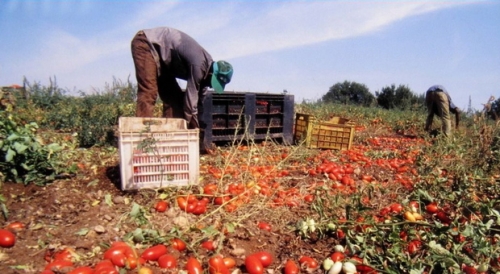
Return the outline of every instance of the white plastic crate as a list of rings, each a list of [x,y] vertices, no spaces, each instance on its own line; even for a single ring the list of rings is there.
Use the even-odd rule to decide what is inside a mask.
[[[199,177],[199,129],[187,129],[186,121],[182,119],[123,117],[119,117],[119,144],[121,179],[121,190],[133,190],[145,188],[157,188],[197,184]]]

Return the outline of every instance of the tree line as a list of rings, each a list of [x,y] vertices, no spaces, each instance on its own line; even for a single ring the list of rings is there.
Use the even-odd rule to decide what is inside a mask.
[[[424,106],[425,98],[425,92],[419,95],[414,92],[406,85],[401,85],[397,86],[394,84],[384,87],[380,91],[376,91],[375,95],[371,93],[366,85],[355,82],[345,81],[337,83],[330,87],[328,92],[322,96],[321,101],[327,103],[331,103],[352,104],[366,106],[378,106],[387,109],[398,109],[405,110],[416,109]]]

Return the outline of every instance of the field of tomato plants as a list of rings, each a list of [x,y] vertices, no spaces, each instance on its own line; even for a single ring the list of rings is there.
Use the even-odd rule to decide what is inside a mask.
[[[311,104],[296,104],[296,111],[325,118],[333,114],[350,119],[357,125],[352,148],[344,151],[309,149],[300,144],[287,146],[273,140],[237,142],[217,147],[212,154],[200,155],[200,183],[189,187],[141,190],[132,192],[120,192],[118,149],[113,145],[82,147],[75,132],[32,128],[41,144],[58,144],[57,150],[49,150],[45,156],[58,161],[59,174],[48,184],[3,182],[0,186],[0,203],[3,215],[0,224],[0,273],[211,273],[285,273],[495,273],[500,271],[500,216],[499,129],[497,125],[478,116],[464,117],[463,127],[456,131],[453,139],[449,141],[431,137],[422,131],[425,115],[424,111],[402,112],[352,106]],[[19,127],[23,122],[17,121],[11,128]]]

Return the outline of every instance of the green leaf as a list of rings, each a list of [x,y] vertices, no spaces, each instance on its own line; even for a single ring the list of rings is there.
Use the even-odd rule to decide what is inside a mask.
[[[112,199],[110,194],[106,194],[105,197],[105,202],[108,206],[112,207],[113,205]]]
[[[8,209],[7,208],[4,203],[0,203],[0,208],[4,217],[4,219],[8,219],[9,213]]]
[[[145,240],[142,229],[141,228],[137,228],[137,229],[133,231],[133,234],[132,232],[134,242],[139,243],[144,241]]]
[[[20,136],[15,133],[13,133],[6,139],[9,141],[13,141],[17,140]]]
[[[53,144],[50,144],[46,147],[48,148],[50,152],[57,152],[62,150],[63,148],[62,146],[56,143],[51,143]]]
[[[97,184],[99,181],[100,180],[96,179],[92,181],[87,184],[87,186],[93,186],[97,185]]]
[[[90,231],[89,230],[88,228],[83,228],[81,229],[75,233],[76,235],[83,236],[88,235],[86,234]]]
[[[20,154],[24,154],[24,153],[28,147],[28,146],[22,144],[18,142],[15,142],[13,146],[13,147],[19,155]]]
[[[139,216],[140,212],[140,205],[138,205],[138,204],[134,202],[132,206],[132,211],[131,209],[130,215],[131,217],[135,217]]]
[[[6,155],[5,154],[5,158],[6,162],[12,162],[12,161],[14,158],[16,154],[17,153],[13,150],[9,148]]]
[[[219,233],[219,231],[212,226],[207,226],[209,227],[206,227],[200,230],[202,231],[202,232],[208,236],[210,236],[215,235]]]

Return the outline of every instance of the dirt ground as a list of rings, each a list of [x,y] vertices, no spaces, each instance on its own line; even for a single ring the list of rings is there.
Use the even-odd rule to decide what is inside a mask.
[[[4,183],[2,192],[6,200],[6,206],[9,212],[8,220],[0,220],[0,227],[4,227],[14,221],[23,223],[26,228],[16,232],[16,243],[14,247],[0,249],[0,273],[41,273],[54,253],[68,247],[75,251],[79,258],[75,266],[93,266],[102,259],[102,254],[112,242],[123,239],[124,235],[133,231],[140,226],[126,219],[134,202],[149,210],[147,213],[149,225],[168,236],[180,215],[187,221],[187,226],[203,217],[183,212],[173,206],[165,213],[158,213],[153,210],[156,192],[144,190],[133,192],[122,192],[119,187],[120,183],[118,159],[114,164],[100,168],[95,171],[85,170],[70,179],[59,180],[44,186]],[[226,234],[223,239],[217,238],[222,243],[221,254],[234,257],[238,267],[244,271],[244,254],[262,250],[267,250],[275,256],[274,263],[267,269],[281,268],[287,258],[298,258],[302,255],[308,255],[321,262],[336,243],[334,239],[329,238],[318,241],[314,236],[305,240],[298,237],[289,227],[307,213],[303,207],[281,209],[273,209],[257,215],[245,215],[245,212],[238,211],[242,220],[232,233]],[[178,268],[183,268],[188,255],[195,255],[201,259],[213,255],[198,248],[179,254]],[[256,223],[263,219],[281,229],[269,231],[258,229]],[[206,227],[221,221],[215,217],[205,217],[201,223]],[[183,238],[189,246],[199,239],[191,238]],[[136,245],[138,251],[143,250],[146,246]],[[154,268],[155,273],[164,273],[158,268]],[[137,270],[131,270],[126,273],[137,273]]]

